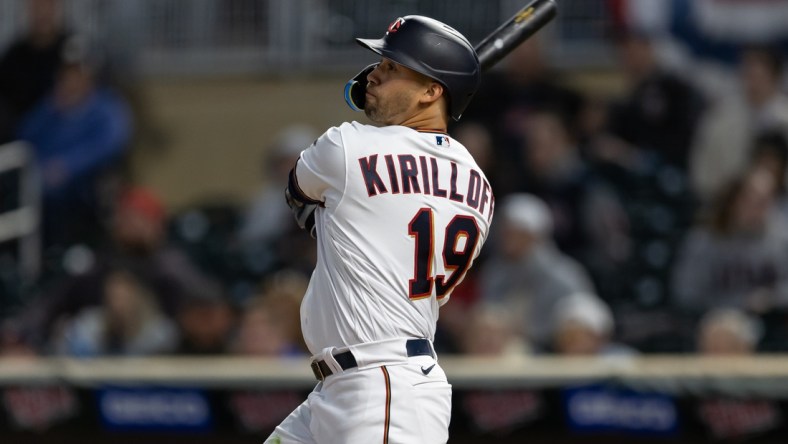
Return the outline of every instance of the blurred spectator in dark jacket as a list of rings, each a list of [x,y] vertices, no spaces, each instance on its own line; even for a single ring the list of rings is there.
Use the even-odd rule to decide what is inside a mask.
[[[788,226],[784,217],[779,214],[776,207],[777,186],[773,175],[759,169],[748,172],[728,186],[712,209],[707,222],[694,228],[685,239],[676,262],[673,275],[673,293],[676,306],[690,313],[701,314],[715,307],[732,307],[763,314],[775,309],[788,307]]]
[[[551,66],[543,48],[543,41],[537,36],[521,44],[501,62],[500,69],[488,73],[463,116],[462,125],[477,122],[489,130],[494,150],[491,171],[486,171],[495,183],[496,195],[500,197],[508,193],[517,191],[522,172],[522,153],[520,146],[524,143],[523,136],[527,119],[535,111],[547,108],[555,110],[557,116],[564,122],[570,133],[574,134],[577,117],[583,102],[582,95],[566,84],[560,73]]]
[[[175,352],[184,355],[213,355],[227,353],[230,349],[232,336],[236,321],[236,314],[219,284],[206,283],[199,288],[191,288],[188,299],[183,299],[181,304],[176,313],[176,319],[180,335],[180,342]]]
[[[506,197],[498,205],[494,234],[495,248],[482,267],[480,277],[481,303],[501,306],[514,317],[517,332],[521,340],[537,349],[543,349],[549,345],[551,330],[551,321],[556,304],[565,297],[577,292],[593,292],[591,280],[581,265],[558,250],[551,238],[553,223],[551,214],[546,204],[535,196],[516,192]]]
[[[622,228],[614,225],[619,223],[616,219],[616,208],[620,206],[617,197],[603,181],[589,167],[579,152],[577,142],[566,122],[555,109],[533,110],[524,122],[523,131],[524,142],[519,145],[522,155],[517,190],[535,195],[546,202],[551,212],[553,223],[553,238],[562,251],[583,262],[590,251],[600,247],[606,250],[610,232]],[[599,231],[597,225],[605,226],[605,237],[594,237]]]
[[[69,34],[66,30],[63,18],[61,0],[27,0],[26,4],[27,22],[28,26],[25,34],[17,37],[0,57],[0,144],[13,139],[16,135],[16,128],[20,119],[46,94],[52,89],[61,61],[63,46]]]
[[[646,33],[633,30],[620,32],[616,41],[621,69],[624,75],[628,91],[626,96],[613,106],[610,119],[611,132],[619,137],[634,150],[656,158],[657,162],[666,163],[686,170],[689,157],[690,144],[704,105],[704,100],[700,92],[696,90],[687,82],[661,67],[656,57],[651,38]]]
[[[716,100],[711,109],[704,115],[692,148],[691,171],[692,182],[697,194],[707,202],[729,182],[739,174],[746,164],[748,150],[757,134],[770,130],[777,130],[788,134],[788,95],[781,88],[784,62],[779,52],[767,47],[749,47],[742,51],[739,64],[739,84],[738,89],[727,95]]]
[[[126,356],[141,356],[173,352],[178,341],[178,333],[174,322],[161,311],[155,296],[145,283],[126,270],[118,269],[107,274],[102,285],[102,303],[98,306],[85,308],[65,324],[61,330],[55,332],[53,350],[58,354],[80,357],[98,357],[107,355]]]
[[[31,143],[41,172],[43,185],[43,229],[45,247],[56,245],[66,245],[88,239],[95,241],[96,233],[101,231],[100,218],[102,198],[99,188],[103,175],[120,163],[131,137],[132,125],[127,107],[121,98],[98,83],[96,77],[100,57],[89,47],[90,43],[78,35],[69,39],[64,46],[64,60],[57,77],[54,90],[23,118],[18,133],[19,138]]]
[[[51,336],[51,330],[60,320],[70,318],[85,308],[98,306],[102,303],[106,276],[119,267],[130,270],[154,295],[157,302],[168,316],[174,316],[182,301],[189,298],[193,288],[205,287],[206,278],[183,252],[168,245],[165,236],[166,212],[157,196],[150,191],[138,186],[123,191],[113,211],[110,223],[111,241],[96,251],[83,246],[71,247],[63,257],[62,263],[57,266],[61,271],[50,277],[38,297],[32,297],[24,316],[25,335],[32,344],[42,346],[43,341]]]

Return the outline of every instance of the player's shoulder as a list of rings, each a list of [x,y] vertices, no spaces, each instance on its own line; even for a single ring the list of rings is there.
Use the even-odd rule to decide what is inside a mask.
[[[364,135],[367,134],[386,134],[407,131],[408,128],[394,125],[388,126],[378,126],[361,123],[357,121],[352,121],[350,122],[345,122],[338,126],[330,128],[327,132],[331,132],[350,136],[358,134]]]
[[[355,137],[359,134],[368,132],[368,128],[374,128],[369,125],[365,125],[354,121],[352,122],[345,122],[339,125],[328,128],[322,136],[317,140],[332,141],[336,144],[342,145],[341,140],[348,139]]]
[[[324,143],[328,143],[339,146],[349,147],[355,145],[354,141],[367,141],[372,138],[379,140],[381,138],[402,135],[410,130],[404,127],[396,126],[383,126],[381,127],[362,123],[355,121],[350,122],[345,122],[337,126],[329,128],[320,138]]]

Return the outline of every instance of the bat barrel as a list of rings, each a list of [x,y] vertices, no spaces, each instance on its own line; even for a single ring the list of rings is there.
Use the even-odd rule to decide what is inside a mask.
[[[535,0],[523,8],[479,43],[475,48],[483,72],[494,65],[521,43],[528,38],[554,18],[557,13],[557,6],[554,0]]]

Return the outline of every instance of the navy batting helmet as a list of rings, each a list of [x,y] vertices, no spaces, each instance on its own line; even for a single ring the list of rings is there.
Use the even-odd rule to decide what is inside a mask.
[[[481,73],[478,57],[472,46],[462,34],[442,22],[416,14],[395,19],[382,39],[356,39],[358,43],[374,52],[395,62],[427,76],[441,83],[447,89],[451,116],[457,121],[479,86]]]

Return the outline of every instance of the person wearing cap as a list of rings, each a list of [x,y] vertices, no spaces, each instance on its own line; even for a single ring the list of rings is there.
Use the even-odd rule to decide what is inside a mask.
[[[744,441],[753,436],[761,436],[774,433],[776,437],[783,425],[782,406],[779,399],[759,399],[735,394],[712,393],[696,397],[691,404],[700,422],[718,441]],[[718,307],[710,310],[701,316],[695,337],[696,351],[703,356],[713,357],[720,362],[718,365],[724,366],[723,360],[727,358],[734,360],[754,355],[759,352],[768,340],[765,334],[767,325],[758,317],[737,308]]]
[[[740,309],[725,307],[720,307],[709,310],[701,317],[696,336],[697,349],[699,353],[710,355],[745,355],[757,352],[759,343],[763,335],[763,324],[758,318]]]
[[[576,292],[594,292],[593,285],[587,272],[577,261],[559,251],[552,239],[553,221],[549,207],[539,198],[526,192],[507,195],[498,206],[498,222],[494,230],[495,248],[481,269],[480,282],[482,304],[506,306],[510,313],[516,313],[519,335],[537,351],[549,348],[551,337],[551,321],[556,305],[564,298]]]
[[[637,353],[633,348],[614,341],[614,333],[615,323],[613,313],[609,306],[595,294],[582,292],[569,295],[556,304],[552,320],[552,352],[564,355],[610,356],[627,356]]]

